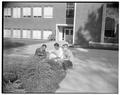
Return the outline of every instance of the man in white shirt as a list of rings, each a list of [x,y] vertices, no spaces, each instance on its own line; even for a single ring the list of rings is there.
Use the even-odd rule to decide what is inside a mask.
[[[61,59],[59,60],[63,59],[63,51],[61,47],[60,47],[58,43],[55,43],[54,46],[54,50],[50,52],[50,54],[49,58],[52,59]]]

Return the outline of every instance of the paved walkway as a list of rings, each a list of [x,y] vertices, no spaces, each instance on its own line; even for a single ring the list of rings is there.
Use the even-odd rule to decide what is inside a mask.
[[[118,85],[118,51],[103,50],[99,50],[91,49],[91,50],[79,48],[80,49],[72,50],[74,55],[75,55],[74,60],[74,65],[73,69],[67,71],[67,75],[64,80],[60,83],[60,88],[55,92],[58,93],[86,93],[84,94],[91,93],[117,93]]]
[[[74,65],[73,69],[68,70],[65,78],[60,84],[59,83],[60,87],[56,92],[57,93],[117,93],[118,89],[118,51],[104,50],[88,49],[79,48],[75,49],[72,49],[73,55],[74,55],[74,59],[73,61]],[[34,54],[36,49],[36,48],[40,47],[41,44],[34,44],[36,45],[31,45],[23,47],[15,48],[11,50],[5,51],[4,50],[4,54],[6,54],[10,56],[29,56]],[[47,43],[48,48],[50,51],[53,47],[53,44],[56,42],[49,42],[50,43]],[[62,44],[66,42],[60,42]]]

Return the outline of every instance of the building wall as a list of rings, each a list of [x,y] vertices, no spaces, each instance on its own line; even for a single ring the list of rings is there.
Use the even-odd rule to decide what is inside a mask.
[[[12,28],[10,29],[19,28],[22,30],[23,29],[38,30],[42,31],[43,32],[45,30],[50,30],[54,32],[55,32],[56,26],[56,24],[65,24],[66,22],[66,12],[65,7],[66,9],[66,3],[7,3],[2,6],[4,7],[11,7],[9,8],[18,7],[22,8],[25,7],[32,7],[30,8],[36,7],[40,7],[38,6],[42,7],[42,17],[38,18],[34,18],[33,16],[24,18],[24,17],[19,18],[5,17],[4,18],[4,29],[7,28]],[[43,8],[46,6],[52,6],[53,8],[53,18],[44,18],[43,15]]]
[[[101,3],[76,3],[76,7],[75,22],[75,26],[74,24],[75,28],[74,26],[75,30],[74,28],[75,31],[74,44],[84,45],[88,45],[88,42],[91,41],[96,42],[100,42],[101,36],[102,19],[103,4]]]

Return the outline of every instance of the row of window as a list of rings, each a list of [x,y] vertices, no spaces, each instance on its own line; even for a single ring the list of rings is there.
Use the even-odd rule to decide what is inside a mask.
[[[38,39],[42,39],[41,31],[39,30],[22,30],[22,31],[19,29],[15,29],[12,31],[9,29],[4,29],[4,37],[12,38],[10,37],[15,38],[27,38]],[[52,36],[52,31],[48,30],[44,31],[43,32],[43,39],[48,39],[51,34]]]
[[[66,14],[66,18],[73,18],[74,16],[74,3],[67,3]]]
[[[11,17],[16,18],[27,17],[31,17],[33,14],[33,17],[42,17],[42,7],[35,7],[31,8],[27,7],[21,8],[17,7],[15,8],[4,8],[4,17]],[[44,10],[43,14],[44,18],[53,18],[53,7],[44,7],[43,12]],[[32,10],[33,8],[33,12]]]

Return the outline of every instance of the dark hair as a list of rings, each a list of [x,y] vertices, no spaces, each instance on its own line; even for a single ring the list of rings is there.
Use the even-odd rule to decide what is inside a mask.
[[[58,46],[59,48],[59,44],[57,43],[55,43],[54,46]]]
[[[47,45],[46,44],[42,44],[42,48],[43,46],[47,47]]]

